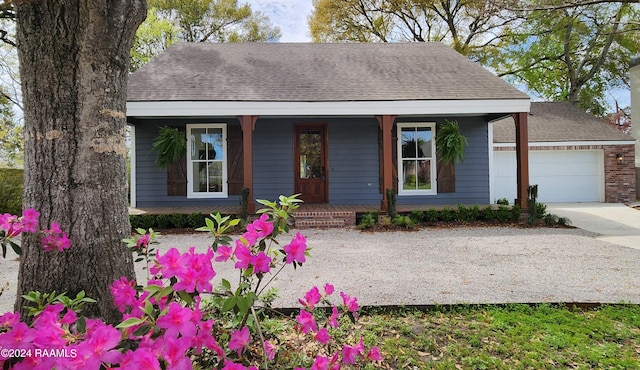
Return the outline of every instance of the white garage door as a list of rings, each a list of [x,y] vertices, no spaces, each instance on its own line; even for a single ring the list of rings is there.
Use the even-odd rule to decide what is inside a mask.
[[[529,160],[530,184],[538,184],[538,201],[543,202],[593,202],[604,201],[604,183],[603,154],[602,150],[550,151],[533,151],[529,150]],[[494,199],[507,198],[511,203],[516,197],[516,157],[514,151],[494,151],[493,174],[493,195]]]

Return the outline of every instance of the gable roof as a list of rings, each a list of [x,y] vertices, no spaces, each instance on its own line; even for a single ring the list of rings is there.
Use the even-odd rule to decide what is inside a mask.
[[[532,102],[528,120],[528,134],[529,142],[567,142],[590,141],[634,141],[635,139],[608,125],[603,121],[592,115],[566,102]],[[515,143],[515,126],[512,118],[508,117],[494,122],[493,129],[493,143]]]
[[[129,80],[128,101],[377,101],[418,100],[514,99],[528,99],[526,95],[480,66],[441,43],[208,43],[176,43],[134,73]]]
[[[134,109],[132,115],[155,112],[138,108],[153,106],[138,103],[169,102],[190,102],[186,106],[212,114],[230,111],[232,107],[253,108],[250,114],[267,114],[278,102],[295,103],[276,111],[285,111],[287,107],[323,107],[316,112],[331,114],[332,106],[326,103],[344,103],[346,113],[352,108],[364,107],[356,114],[405,114],[439,108],[439,113],[453,113],[449,107],[455,106],[469,112],[498,113],[528,111],[529,97],[482,67],[441,43],[176,43],[130,76],[128,88],[128,110]],[[376,102],[393,102],[398,104],[381,106]],[[166,110],[168,106],[154,105]],[[314,111],[304,108],[304,113]]]

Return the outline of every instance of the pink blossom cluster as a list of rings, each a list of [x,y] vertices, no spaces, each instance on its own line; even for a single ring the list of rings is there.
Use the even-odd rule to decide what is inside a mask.
[[[155,255],[154,266],[149,269],[154,276],[143,289],[134,281],[123,277],[113,283],[110,290],[115,305],[123,315],[123,321],[115,327],[98,320],[79,318],[75,311],[58,303],[48,305],[35,317],[31,327],[21,321],[18,313],[6,313],[0,317],[0,347],[26,350],[45,349],[56,349],[69,356],[27,356],[22,359],[0,357],[0,367],[8,369],[102,369],[125,368],[181,370],[192,368],[191,357],[200,355],[205,349],[216,355],[223,370],[258,370],[255,366],[247,367],[240,362],[247,362],[247,353],[261,348],[267,361],[274,361],[278,350],[277,338],[259,338],[261,346],[252,345],[253,338],[250,327],[242,320],[217,325],[213,319],[206,319],[201,309],[201,294],[213,292],[212,281],[216,274],[212,265],[213,261],[233,261],[243,276],[257,280],[255,291],[264,275],[278,264],[266,244],[266,239],[274,239],[274,225],[265,214],[248,226],[245,232],[235,244],[235,248],[221,245],[215,253],[209,248],[206,253],[196,253],[194,246],[182,254],[175,248]],[[296,319],[297,329],[326,348],[315,358],[310,370],[334,370],[363,361],[378,361],[383,360],[376,346],[366,349],[362,339],[355,345],[332,344],[331,330],[338,327],[341,313],[357,318],[358,303],[356,298],[340,292],[342,304],[334,307],[328,299],[335,291],[333,284],[325,284],[321,289],[314,285],[299,301],[303,307]],[[301,264],[305,262],[306,238],[297,232],[292,241],[283,248],[284,258],[278,261],[284,266],[288,264]],[[64,250],[68,239],[55,223],[42,233],[46,250]],[[2,215],[0,226],[6,231],[20,222],[22,230],[37,229],[37,213],[25,213],[22,218]],[[321,303],[331,305],[332,315],[322,324],[317,321],[314,312]],[[150,240],[141,238],[131,248],[143,248]],[[213,337],[221,330],[227,331],[227,336]],[[218,344],[221,337],[226,343]]]
[[[41,237],[41,244],[47,252],[55,250],[62,251],[71,247],[71,242],[66,233],[62,231],[60,225],[56,223],[51,223],[51,228],[47,230],[43,230],[39,231],[38,226],[40,213],[32,208],[23,210],[21,217],[7,213],[0,215],[0,230],[4,232],[3,243],[18,236],[22,233],[40,233]]]
[[[338,308],[332,305],[332,313],[327,320],[323,328],[319,326],[313,314],[317,304],[322,302],[329,303],[328,297],[334,293],[334,286],[326,283],[321,293],[319,287],[315,286],[305,293],[304,298],[299,299],[299,303],[303,305],[298,316],[296,317],[297,329],[303,333],[312,335],[315,340],[324,345],[328,345],[332,338],[329,332],[329,328],[337,328],[340,315]],[[353,346],[344,344],[340,352],[335,353],[330,357],[319,355],[316,357],[311,370],[339,370],[342,364],[354,364],[360,359],[366,359],[372,361],[381,361],[382,358],[377,347],[373,347],[368,351],[366,351],[362,338],[357,345]],[[341,307],[344,312],[349,312],[357,318],[356,313],[359,308],[356,297],[351,297],[343,292],[339,292],[343,302]]]
[[[247,225],[246,231],[240,238],[235,241],[235,248],[228,246],[220,246],[217,251],[218,255],[215,260],[218,262],[224,262],[231,260],[235,261],[235,268],[244,270],[251,269],[254,274],[270,272],[274,264],[273,259],[269,254],[269,251],[261,250],[259,241],[270,237],[274,229],[274,224],[268,220],[268,215],[263,214],[260,218]],[[291,242],[284,246],[285,260],[287,264],[295,262],[301,264],[306,261],[305,252],[307,250],[306,239],[301,233],[297,232]]]

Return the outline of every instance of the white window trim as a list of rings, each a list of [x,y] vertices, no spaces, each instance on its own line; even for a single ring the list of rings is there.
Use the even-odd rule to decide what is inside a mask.
[[[227,142],[227,125],[223,123],[201,123],[197,124],[186,124],[187,146],[187,199],[198,198],[228,198],[228,184],[227,163],[228,159]],[[191,130],[200,128],[218,128],[222,129],[223,141],[223,145],[222,182],[222,192],[212,193],[214,192],[194,192],[192,187],[193,179],[193,161],[190,154],[192,143],[191,136]]]
[[[437,193],[437,163],[435,146],[436,124],[435,122],[404,122],[397,124],[397,146],[398,190],[398,195],[407,196],[436,195]],[[407,127],[426,127],[431,128],[432,136],[431,170],[432,188],[429,190],[407,190],[403,189],[403,183],[404,177],[402,161],[403,160],[402,153],[402,129]]]

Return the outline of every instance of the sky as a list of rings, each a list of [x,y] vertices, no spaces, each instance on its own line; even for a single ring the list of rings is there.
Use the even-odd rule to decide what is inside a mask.
[[[280,42],[311,42],[307,24],[307,18],[313,9],[312,0],[246,0],[253,10],[260,11],[269,17],[273,25],[280,27],[282,34]]]

